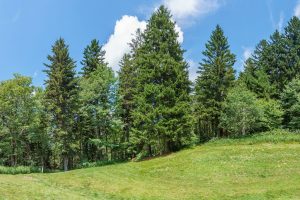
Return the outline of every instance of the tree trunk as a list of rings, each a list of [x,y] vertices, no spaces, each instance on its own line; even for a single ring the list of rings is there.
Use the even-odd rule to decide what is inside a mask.
[[[68,171],[68,156],[65,155],[63,159],[64,169],[64,171]]]
[[[44,159],[42,154],[41,163],[41,172],[44,173]]]

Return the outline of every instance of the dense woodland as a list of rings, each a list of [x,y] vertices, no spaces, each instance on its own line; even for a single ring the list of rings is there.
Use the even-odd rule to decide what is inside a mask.
[[[78,167],[84,163],[106,161],[137,160],[176,151],[194,144],[205,142],[216,137],[224,137],[243,136],[251,133],[281,128],[295,130],[300,128],[300,58],[300,19],[293,17],[282,32],[275,31],[269,39],[260,41],[252,55],[245,63],[244,71],[237,76],[233,67],[237,57],[231,52],[226,35],[218,24],[204,47],[203,55],[204,59],[199,63],[198,77],[194,83],[189,81],[188,65],[184,58],[184,51],[177,40],[178,34],[175,30],[175,24],[170,13],[165,7],[161,6],[150,18],[144,33],[138,30],[135,38],[131,43],[131,53],[125,54],[120,64],[120,70],[116,76],[104,59],[105,52],[98,40],[94,40],[83,50],[82,71],[76,72],[76,63],[69,54],[68,45],[61,37],[53,45],[44,69],[47,77],[43,88],[33,86],[31,78],[17,74],[11,79],[0,82],[0,165],[9,166],[34,166],[51,170],[56,169],[67,170]]]

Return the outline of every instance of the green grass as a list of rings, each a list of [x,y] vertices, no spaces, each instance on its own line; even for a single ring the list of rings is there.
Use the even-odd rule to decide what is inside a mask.
[[[20,166],[14,167],[10,167],[0,166],[0,174],[24,174],[37,173],[42,171],[40,169],[36,167]]]
[[[0,175],[0,199],[70,199],[74,200],[81,199],[151,199],[155,200],[176,199],[252,199],[299,199],[300,195],[300,135],[281,131],[277,131],[270,133],[259,134],[248,138],[215,140],[209,143],[163,157],[141,162],[133,162],[76,170],[65,173],[13,175]]]

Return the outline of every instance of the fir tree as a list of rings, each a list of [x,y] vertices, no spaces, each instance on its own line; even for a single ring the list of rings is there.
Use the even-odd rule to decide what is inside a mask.
[[[270,83],[270,79],[268,74],[267,74],[263,68],[256,68],[255,61],[251,58],[249,58],[245,63],[244,71],[240,74],[239,79],[239,81],[242,81],[250,91],[256,93],[259,98],[265,98],[270,99],[275,93],[275,86]]]
[[[99,45],[99,41],[95,39],[93,40],[92,40],[90,45],[87,46],[84,50],[84,58],[82,62],[81,61],[82,66],[83,64],[82,71],[83,76],[88,76],[88,75],[96,70],[99,64],[103,64],[105,63],[104,59],[105,61],[104,55],[105,57],[105,52],[106,51],[102,50],[102,46]]]
[[[235,55],[231,53],[227,39],[224,35],[223,31],[218,24],[216,28],[212,33],[210,39],[206,45],[206,50],[202,53],[205,57],[201,63],[199,69],[198,73],[199,75],[196,81],[196,87],[195,87],[197,106],[196,104],[198,130],[203,134],[199,138],[208,139],[213,136],[218,136],[222,135],[222,131],[219,127],[220,120],[219,119],[221,110],[221,106],[227,94],[228,90],[233,84],[235,78],[233,66],[235,62]]]
[[[89,46],[88,45],[84,51],[84,59],[82,62],[83,66],[83,76],[80,80],[80,101],[81,105],[80,110],[80,114],[81,146],[84,158],[93,161],[101,160],[107,158],[107,146],[109,142],[109,136],[112,122],[111,118],[110,101],[110,92],[115,80],[113,71],[104,60],[105,53],[99,45],[98,41],[93,40]]]
[[[78,146],[78,138],[76,132],[74,132],[74,127],[77,111],[78,89],[78,83],[75,70],[75,62],[70,57],[68,47],[65,43],[64,39],[61,38],[56,41],[52,48],[52,55],[47,56],[50,63],[44,65],[49,69],[45,70],[48,78],[45,82],[46,87],[45,96],[46,109],[51,116],[51,121],[50,125],[52,130],[54,142],[60,157],[63,159],[63,167],[66,172],[69,168],[69,161],[76,155]]]
[[[132,147],[129,140],[132,126],[133,126],[133,118],[132,113],[135,107],[134,98],[135,93],[136,95],[136,87],[137,69],[136,62],[137,52],[139,48],[143,43],[143,37],[142,33],[139,28],[136,32],[135,37],[130,44],[131,50],[129,54],[125,54],[120,63],[119,80],[118,97],[119,95],[118,107],[118,111],[122,121],[123,127],[123,135],[121,140],[123,145],[125,156],[126,156],[132,152]]]
[[[175,23],[172,21],[170,13],[165,7],[161,6],[151,17],[149,21],[146,29],[143,35],[143,43],[138,49],[135,63],[137,66],[137,92],[134,98],[136,107],[133,112],[134,122],[133,136],[130,140],[136,145],[136,149],[138,153],[150,155],[172,151],[179,149],[186,145],[190,144],[192,136],[191,125],[192,121],[190,113],[190,82],[188,78],[188,73],[187,64],[183,58],[183,52],[177,40],[178,34],[175,30]]]
[[[133,121],[132,113],[134,106],[134,99],[133,99],[135,92],[135,85],[136,87],[135,80],[135,75],[136,75],[133,63],[132,62],[131,56],[129,54],[125,54],[122,59],[120,63],[119,81],[119,85],[118,94],[120,99],[119,100],[119,109],[120,115],[123,125],[123,129],[124,135],[123,133],[122,143],[124,144],[125,148],[128,148],[129,142],[130,132],[132,127]]]

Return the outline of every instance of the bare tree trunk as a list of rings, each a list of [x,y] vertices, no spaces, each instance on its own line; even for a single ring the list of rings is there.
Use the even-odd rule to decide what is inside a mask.
[[[64,165],[64,171],[68,171],[68,156],[64,155],[63,161]]]
[[[42,155],[41,162],[41,172],[44,173],[44,159]]]

